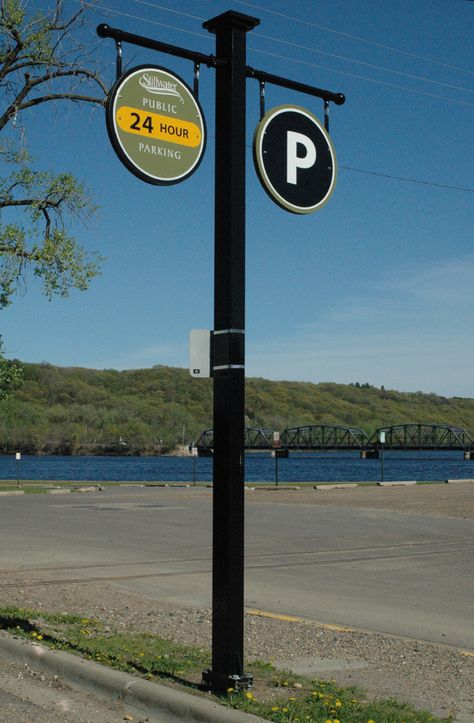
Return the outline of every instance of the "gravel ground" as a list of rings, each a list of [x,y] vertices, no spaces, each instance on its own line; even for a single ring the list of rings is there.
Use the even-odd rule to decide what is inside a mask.
[[[395,697],[441,716],[453,715],[460,723],[474,722],[474,652],[364,631],[319,624],[315,621],[298,619],[287,620],[246,613],[245,646],[247,657],[268,660],[285,669],[306,670],[312,678],[334,679],[341,683],[358,685],[374,697]],[[211,639],[211,611],[177,607],[143,599],[102,583],[83,583],[79,584],[40,586],[7,590],[0,592],[0,605],[16,605],[52,611],[75,612],[98,618],[113,629],[155,632],[181,643],[209,648]],[[376,507],[432,516],[450,516],[474,519],[474,484],[420,486],[407,488],[355,488],[350,490],[258,491],[250,494],[253,502],[264,505],[265,501],[328,506]]]

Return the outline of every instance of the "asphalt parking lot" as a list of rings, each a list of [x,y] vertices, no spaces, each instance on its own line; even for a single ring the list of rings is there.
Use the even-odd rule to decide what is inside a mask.
[[[474,531],[472,484],[419,486],[411,488],[361,488],[327,491],[250,491],[246,492],[246,606],[441,643],[473,648],[472,595]],[[60,496],[36,495],[3,499],[0,514],[0,542],[2,553],[2,585],[3,595],[32,585],[104,581],[120,589],[131,591],[143,598],[199,607],[210,607],[211,569],[211,488],[118,487],[101,491]]]

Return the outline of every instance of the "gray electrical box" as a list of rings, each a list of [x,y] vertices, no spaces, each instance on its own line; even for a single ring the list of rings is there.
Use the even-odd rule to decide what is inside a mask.
[[[203,329],[192,329],[189,334],[189,369],[191,376],[201,378],[211,377],[211,331]]]

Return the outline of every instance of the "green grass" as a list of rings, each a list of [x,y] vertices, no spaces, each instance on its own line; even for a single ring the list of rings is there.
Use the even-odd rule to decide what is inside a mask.
[[[76,615],[50,613],[13,607],[0,608],[0,627],[18,636],[79,655],[87,659],[151,680],[160,680],[200,694],[203,688],[200,684],[202,671],[210,667],[211,657],[208,650],[181,645],[158,636],[130,631],[119,633],[110,629],[97,620]],[[439,719],[424,711],[417,711],[405,704],[392,699],[371,701],[356,687],[342,688],[333,681],[314,680],[283,671],[277,671],[271,664],[264,661],[248,662],[246,670],[254,676],[254,689],[250,691],[236,691],[230,688],[219,700],[223,705],[249,712],[276,723],[299,722],[328,723],[421,723],[448,721],[452,719]]]

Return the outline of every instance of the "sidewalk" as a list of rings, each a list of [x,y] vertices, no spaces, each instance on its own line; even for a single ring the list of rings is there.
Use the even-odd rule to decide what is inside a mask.
[[[200,723],[258,723],[261,718],[227,708],[204,698],[177,691],[156,683],[144,680],[61,651],[55,651],[39,644],[7,636],[0,635],[0,659],[13,663],[15,671],[0,683],[0,721],[14,719],[19,723],[32,720],[50,723],[64,721],[87,723],[107,723],[122,720],[128,720],[137,722],[182,723],[186,721]],[[27,667],[43,675],[31,676],[30,680],[18,670],[18,665]],[[7,706],[12,706],[7,718],[2,717],[7,711]],[[11,690],[16,674],[16,685]],[[71,689],[64,688],[64,683]]]

